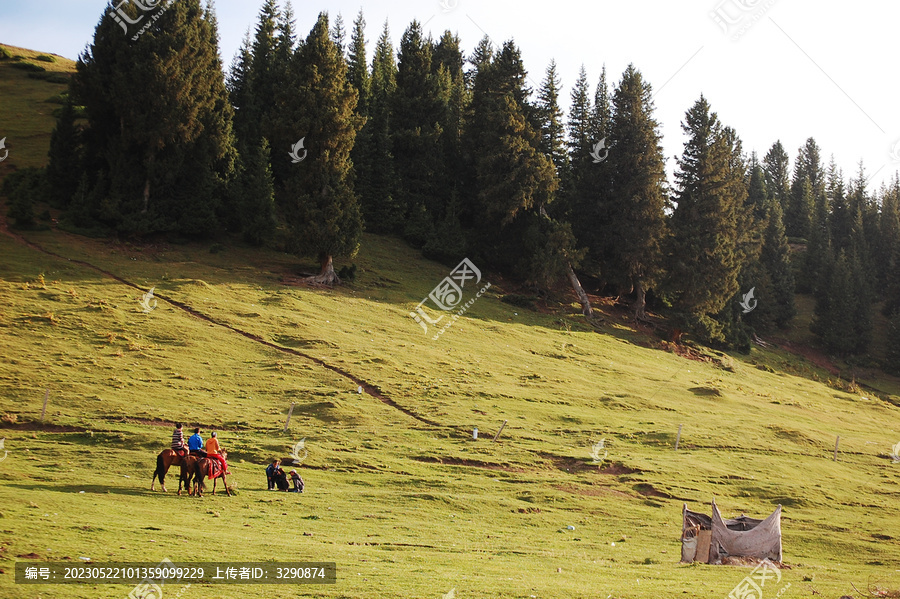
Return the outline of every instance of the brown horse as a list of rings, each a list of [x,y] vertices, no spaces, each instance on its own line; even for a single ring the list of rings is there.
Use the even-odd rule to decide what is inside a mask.
[[[193,495],[193,490],[191,486],[192,479],[196,476],[197,462],[201,459],[193,455],[189,455],[181,460],[181,469],[179,481],[179,486],[177,494],[180,496],[182,491],[182,486],[191,495]]]
[[[157,477],[160,483],[162,492],[166,492],[165,482],[165,477],[168,471],[171,466],[180,466],[182,462],[181,456],[171,448],[162,451],[157,458],[157,466],[151,481],[151,491],[155,491],[155,484]]]
[[[202,458],[197,461],[195,471],[193,476],[194,494],[199,497],[202,497],[202,492],[205,487],[204,479],[209,476],[212,461],[208,458]],[[231,496],[225,477],[225,470],[223,469],[219,475],[213,479],[213,489],[212,494],[215,494],[217,479],[221,478],[226,491],[226,495]],[[223,457],[227,458],[227,454],[223,453]]]

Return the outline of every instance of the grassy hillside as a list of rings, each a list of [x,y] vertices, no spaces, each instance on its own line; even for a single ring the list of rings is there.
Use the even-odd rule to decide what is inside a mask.
[[[0,95],[3,99],[3,108],[0,112],[0,138],[6,137],[5,147],[10,151],[7,159],[0,163],[0,178],[17,168],[44,166],[49,148],[50,135],[55,125],[53,111],[60,107],[59,94],[67,90],[67,78],[75,69],[75,62],[60,56],[47,54],[12,46],[0,44],[0,57],[5,50],[11,57],[0,59]]]
[[[755,351],[748,357],[709,353],[703,360],[687,360],[615,319],[600,333],[587,328],[573,305],[570,315],[533,313],[498,301],[499,282],[435,342],[407,314],[449,271],[390,239],[366,236],[356,283],[333,291],[290,285],[298,266],[290,256],[236,247],[212,254],[208,245],[123,245],[48,232],[28,234],[31,241],[66,258],[55,257],[2,236],[0,277],[0,406],[9,457],[0,464],[5,559],[33,553],[46,560],[86,556],[97,560],[318,559],[338,562],[338,585],[300,589],[318,597],[439,597],[456,587],[456,597],[592,597],[725,596],[747,573],[739,568],[678,565],[681,504],[706,511],[713,495],[725,513],[763,515],[783,504],[787,597],[819,592],[835,597],[872,582],[900,588],[895,556],[900,544],[900,469],[885,454],[900,438],[900,408],[866,395],[845,393],[797,374],[818,372],[788,353]],[[166,445],[174,419],[216,430],[231,453],[237,497],[188,498],[148,491],[154,455]],[[304,437],[310,454],[302,469],[309,491],[301,496],[270,493],[263,489],[263,467]],[[211,585],[186,591],[204,597],[297,597],[297,588]],[[117,597],[129,593],[124,586],[53,586],[40,590],[54,597]],[[206,321],[163,299],[148,315],[138,305],[142,292],[78,262],[82,260],[211,318]],[[13,585],[11,561],[0,576],[7,597],[32,597],[32,588]],[[590,448],[603,437],[609,453],[603,464],[591,465]],[[360,379],[383,392],[384,400],[355,392]],[[46,424],[39,424],[44,389],[51,390]],[[290,402],[296,403],[288,435],[281,431]],[[489,442],[503,420],[509,421],[498,443]],[[839,461],[832,461],[835,436],[841,436]],[[673,449],[678,424],[684,425],[679,451]]]
[[[725,515],[765,515],[783,505],[784,559],[789,567],[768,598],[789,584],[782,597],[858,595],[853,587],[900,590],[900,468],[886,454],[900,439],[900,383],[861,369],[832,372],[777,347],[744,355],[683,351],[633,327],[627,316],[607,307],[600,331],[586,325],[576,303],[538,312],[501,302],[507,283],[491,272],[483,275],[493,286],[436,341],[408,315],[450,271],[391,238],[364,235],[355,282],[333,290],[299,285],[297,273],[316,269],[282,253],[217,243],[128,243],[83,238],[55,230],[11,235],[0,220],[0,506],[0,597],[124,598],[132,585],[14,585],[15,560],[93,561],[336,561],[339,582],[332,586],[166,586],[166,598],[373,597],[480,597],[605,598],[726,597],[749,571],[738,567],[679,564],[681,505],[706,512],[713,496]],[[12,65],[24,61],[67,73],[74,67],[65,59],[37,60],[38,53],[6,47],[19,61],[0,60],[0,137],[6,134],[10,157],[0,165],[0,177],[11,169],[44,164],[56,104],[45,101],[65,88]],[[168,446],[173,421],[217,431],[230,457],[235,496],[177,497],[174,470],[165,493],[149,491],[156,453]],[[308,491],[301,495],[266,492],[263,468],[304,438],[310,454],[301,467]],[[159,303],[147,314],[138,302],[152,286]],[[590,450],[602,439],[607,453],[602,463],[593,462]],[[784,340],[801,347],[806,338],[800,325]],[[801,323],[811,315],[811,298],[801,298]],[[841,436],[838,461],[832,460],[836,436]],[[282,430],[292,403],[290,431]],[[507,422],[496,444],[490,439]]]

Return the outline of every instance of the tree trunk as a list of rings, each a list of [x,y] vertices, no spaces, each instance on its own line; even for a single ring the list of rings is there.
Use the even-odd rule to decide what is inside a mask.
[[[635,320],[646,320],[647,318],[645,310],[646,300],[646,292],[642,279],[637,279],[634,284],[636,294],[636,298],[634,304],[634,310]]]
[[[593,317],[593,311],[588,297],[574,271],[570,263],[566,267],[568,277],[575,291],[582,306],[582,312],[585,317],[589,318]]]
[[[340,280],[334,270],[333,263],[333,257],[329,254],[322,254],[320,257],[321,270],[318,276],[308,277],[307,281],[318,284],[333,286],[340,284]]]
[[[150,192],[150,174],[154,160],[154,155],[152,154],[148,156],[147,163],[147,174],[145,179],[145,183],[143,193],[143,208],[141,212],[143,214],[147,213],[149,204]]]
[[[149,200],[150,194],[150,183],[149,178],[145,179],[145,184],[143,192],[143,208],[141,213],[143,214],[147,213],[148,209]]]

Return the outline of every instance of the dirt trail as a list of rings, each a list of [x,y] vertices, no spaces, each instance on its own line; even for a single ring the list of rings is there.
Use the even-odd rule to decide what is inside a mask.
[[[351,381],[371,396],[412,418],[427,425],[444,428],[442,424],[422,416],[400,405],[385,394],[379,387],[364,380],[337,366],[328,363],[322,359],[292,348],[284,347],[264,339],[258,335],[238,328],[207,315],[180,301],[154,291],[154,297],[161,299],[195,317],[238,334],[255,342],[286,354],[297,356],[317,364]],[[62,260],[91,269],[111,278],[120,283],[145,293],[149,291],[120,276],[88,262],[69,258],[47,249],[23,237],[9,228],[4,214],[0,211],[0,232],[27,247]]]

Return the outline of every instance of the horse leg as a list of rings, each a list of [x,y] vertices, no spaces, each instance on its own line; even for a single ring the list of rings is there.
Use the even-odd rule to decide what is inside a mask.
[[[227,481],[224,474],[222,476],[223,481],[223,485],[226,491],[226,496],[231,496],[231,494],[229,490],[227,485]]]
[[[160,471],[159,478],[160,483],[162,492],[167,492],[165,484],[165,477],[167,473],[169,466],[168,464],[163,463],[162,467]]]

